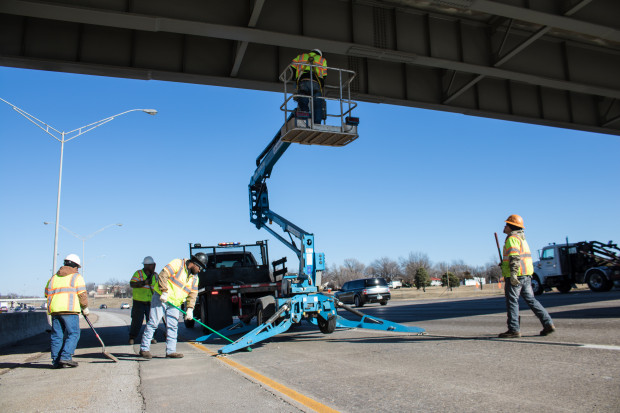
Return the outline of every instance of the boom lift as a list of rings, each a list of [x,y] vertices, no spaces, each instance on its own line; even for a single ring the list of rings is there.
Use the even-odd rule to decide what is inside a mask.
[[[295,252],[299,259],[299,269],[297,274],[283,276],[281,290],[277,297],[269,296],[261,297],[257,305],[257,327],[234,342],[219,349],[219,353],[229,353],[249,346],[286,331],[293,325],[305,320],[319,327],[321,333],[330,334],[338,327],[374,329],[388,331],[423,333],[425,329],[406,326],[366,315],[343,304],[334,297],[319,291],[322,272],[325,268],[325,255],[315,250],[314,235],[289,221],[270,209],[266,182],[276,163],[292,143],[329,146],[345,146],[356,139],[359,119],[352,116],[352,110],[358,105],[350,98],[350,85],[356,74],[352,71],[327,67],[331,79],[339,79],[336,86],[327,86],[322,100],[323,108],[323,119],[335,120],[336,125],[324,124],[315,124],[311,114],[288,108],[292,100],[306,97],[292,92],[295,83],[292,66],[288,67],[279,77],[284,83],[284,102],[280,108],[284,113],[285,123],[256,160],[256,169],[250,181],[249,190],[250,221],[259,229],[263,228]],[[360,321],[349,320],[337,315],[337,307],[341,307],[361,317]],[[327,112],[328,103],[339,110],[331,113]],[[307,96],[310,101],[309,107],[314,108],[314,97]],[[280,227],[280,231],[270,226],[274,223]]]

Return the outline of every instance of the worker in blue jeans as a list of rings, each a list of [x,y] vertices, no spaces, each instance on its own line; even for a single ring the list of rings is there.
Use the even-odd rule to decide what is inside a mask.
[[[87,292],[84,279],[78,272],[80,265],[80,258],[75,254],[70,254],[64,259],[64,264],[57,273],[52,276],[45,287],[45,295],[47,299],[48,313],[51,317],[52,330],[50,339],[51,349],[52,368],[77,367],[79,362],[71,360],[80,338],[79,314],[89,315]]]
[[[519,297],[521,296],[542,324],[543,328],[540,332],[541,337],[554,333],[556,329],[550,316],[539,301],[535,299],[531,285],[531,279],[533,272],[533,266],[530,248],[525,238],[523,220],[521,216],[514,214],[509,216],[505,222],[504,233],[507,235],[500,265],[502,269],[502,274],[505,279],[505,292],[508,330],[498,335],[499,338],[516,338],[521,337],[519,318]]]

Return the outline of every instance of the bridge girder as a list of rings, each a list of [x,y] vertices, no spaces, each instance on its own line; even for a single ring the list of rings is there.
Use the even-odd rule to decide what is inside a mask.
[[[0,4],[0,64],[8,66],[130,78],[163,80],[274,91],[282,90],[277,76],[298,52],[320,47],[331,66],[348,68],[358,72],[353,91],[357,100],[402,105],[620,135],[620,33],[618,22],[620,3],[614,0],[501,0],[395,0],[391,1],[333,0],[229,0],[225,2],[201,0],[91,0],[85,1],[59,0],[41,1],[3,0]]]

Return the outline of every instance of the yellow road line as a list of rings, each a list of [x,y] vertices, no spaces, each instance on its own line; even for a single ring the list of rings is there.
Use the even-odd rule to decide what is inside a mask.
[[[283,394],[301,404],[317,412],[324,413],[337,413],[338,411],[299,393],[242,365],[226,357],[218,357],[217,359],[222,362],[225,363],[246,375],[251,377],[263,384]],[[198,343],[190,343],[195,347],[208,354],[214,356],[219,355]]]

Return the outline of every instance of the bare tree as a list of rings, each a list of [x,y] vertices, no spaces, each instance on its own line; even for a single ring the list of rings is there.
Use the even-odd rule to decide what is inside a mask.
[[[419,269],[423,269],[427,272],[432,268],[432,264],[427,254],[422,252],[410,252],[408,257],[400,259],[401,270],[403,274],[405,281],[410,284],[414,284],[416,275]]]
[[[376,277],[382,277],[389,281],[395,278],[402,276],[402,272],[399,264],[395,261],[387,257],[382,257],[372,262],[367,269],[370,274]]]

